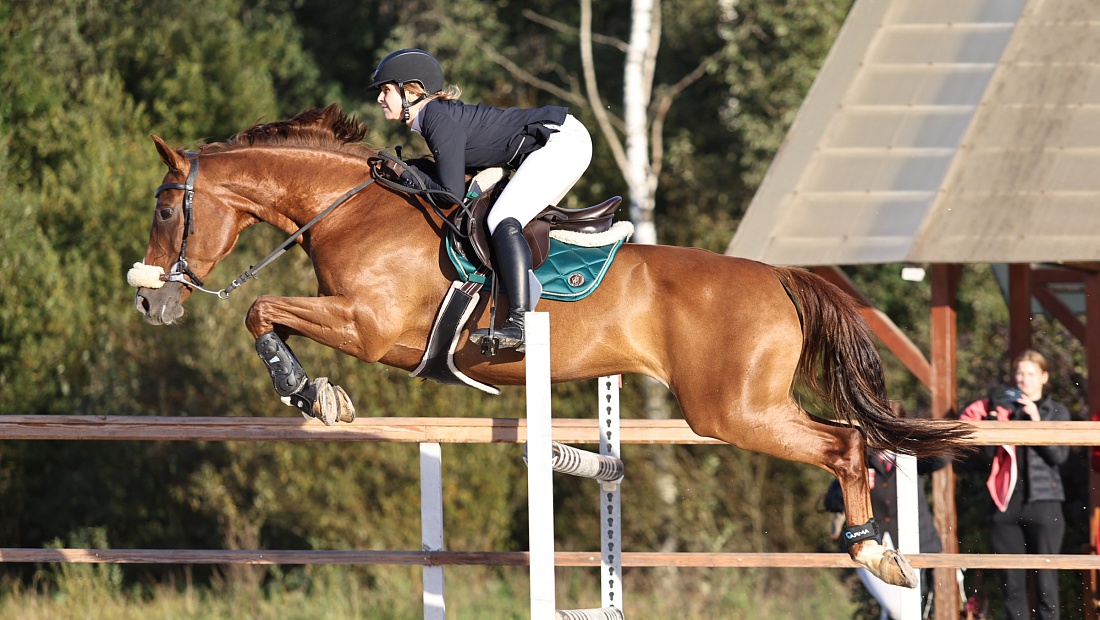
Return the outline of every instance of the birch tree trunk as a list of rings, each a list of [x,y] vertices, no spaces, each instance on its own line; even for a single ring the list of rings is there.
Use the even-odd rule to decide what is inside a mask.
[[[632,23],[630,39],[625,50],[622,139],[618,135],[598,88],[592,51],[592,13],[591,0],[581,0],[581,20],[579,35],[587,98],[597,121],[628,186],[628,198],[630,215],[635,228],[633,242],[652,244],[657,242],[653,219],[654,197],[657,186],[657,173],[653,165],[649,133],[652,129],[648,116],[653,89],[655,61],[660,41],[660,0],[635,0],[632,4]]]
[[[580,25],[576,31],[579,38],[586,102],[596,119],[598,127],[607,143],[628,187],[629,212],[635,231],[632,241],[636,243],[655,244],[657,240],[654,218],[655,199],[663,158],[663,133],[664,121],[676,97],[706,73],[720,56],[722,49],[702,58],[696,68],[673,83],[654,89],[656,60],[660,45],[662,29],[660,0],[633,0],[630,38],[627,43],[611,42],[625,53],[622,119],[613,118],[603,102],[598,85],[593,55],[592,0],[580,0]],[[498,60],[522,79],[540,88],[546,88],[545,84],[508,63]],[[541,21],[564,31],[565,26],[540,17]],[[601,43],[608,43],[608,37],[603,37]]]
[[[623,100],[625,129],[626,161],[624,176],[628,186],[630,215],[635,227],[633,242],[654,245],[657,241],[653,215],[655,190],[657,185],[650,163],[650,143],[648,136],[647,112],[651,98],[654,75],[653,70],[659,47],[661,26],[659,0],[634,0],[632,4],[632,23],[624,67],[624,89]]]

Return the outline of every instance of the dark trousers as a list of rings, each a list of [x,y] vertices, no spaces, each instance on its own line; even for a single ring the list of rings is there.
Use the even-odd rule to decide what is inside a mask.
[[[1065,528],[1061,501],[1040,501],[1024,503],[1018,488],[1004,512],[995,511],[991,518],[991,536],[992,548],[995,553],[1016,554],[1060,554]],[[1007,618],[1011,620],[1028,620],[1030,616],[1026,569],[1000,570]],[[1047,620],[1057,620],[1060,616],[1058,589],[1058,573],[1054,570],[1038,570],[1036,583],[1038,619]]]

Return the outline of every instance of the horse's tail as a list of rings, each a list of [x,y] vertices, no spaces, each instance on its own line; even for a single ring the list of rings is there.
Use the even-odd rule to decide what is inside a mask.
[[[774,271],[799,311],[803,327],[804,344],[796,376],[807,387],[830,403],[837,414],[850,424],[856,421],[868,445],[874,449],[894,451],[919,457],[953,455],[966,450],[964,440],[973,433],[968,425],[960,422],[897,417],[890,406],[881,363],[870,328],[859,314],[854,299],[821,277],[804,270],[775,267]]]

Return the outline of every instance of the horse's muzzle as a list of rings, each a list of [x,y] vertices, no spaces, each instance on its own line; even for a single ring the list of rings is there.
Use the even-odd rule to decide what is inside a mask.
[[[152,325],[171,325],[183,317],[184,310],[180,296],[182,286],[172,283],[158,289],[138,288],[134,300],[135,309]]]

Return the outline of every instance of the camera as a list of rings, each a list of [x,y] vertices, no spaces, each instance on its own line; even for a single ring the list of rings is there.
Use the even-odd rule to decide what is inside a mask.
[[[1027,420],[1031,418],[1023,411],[1023,405],[1017,401],[1025,395],[1020,389],[1015,387],[999,386],[990,390],[989,397],[991,404],[995,407],[999,406],[1010,412],[1009,420]]]

